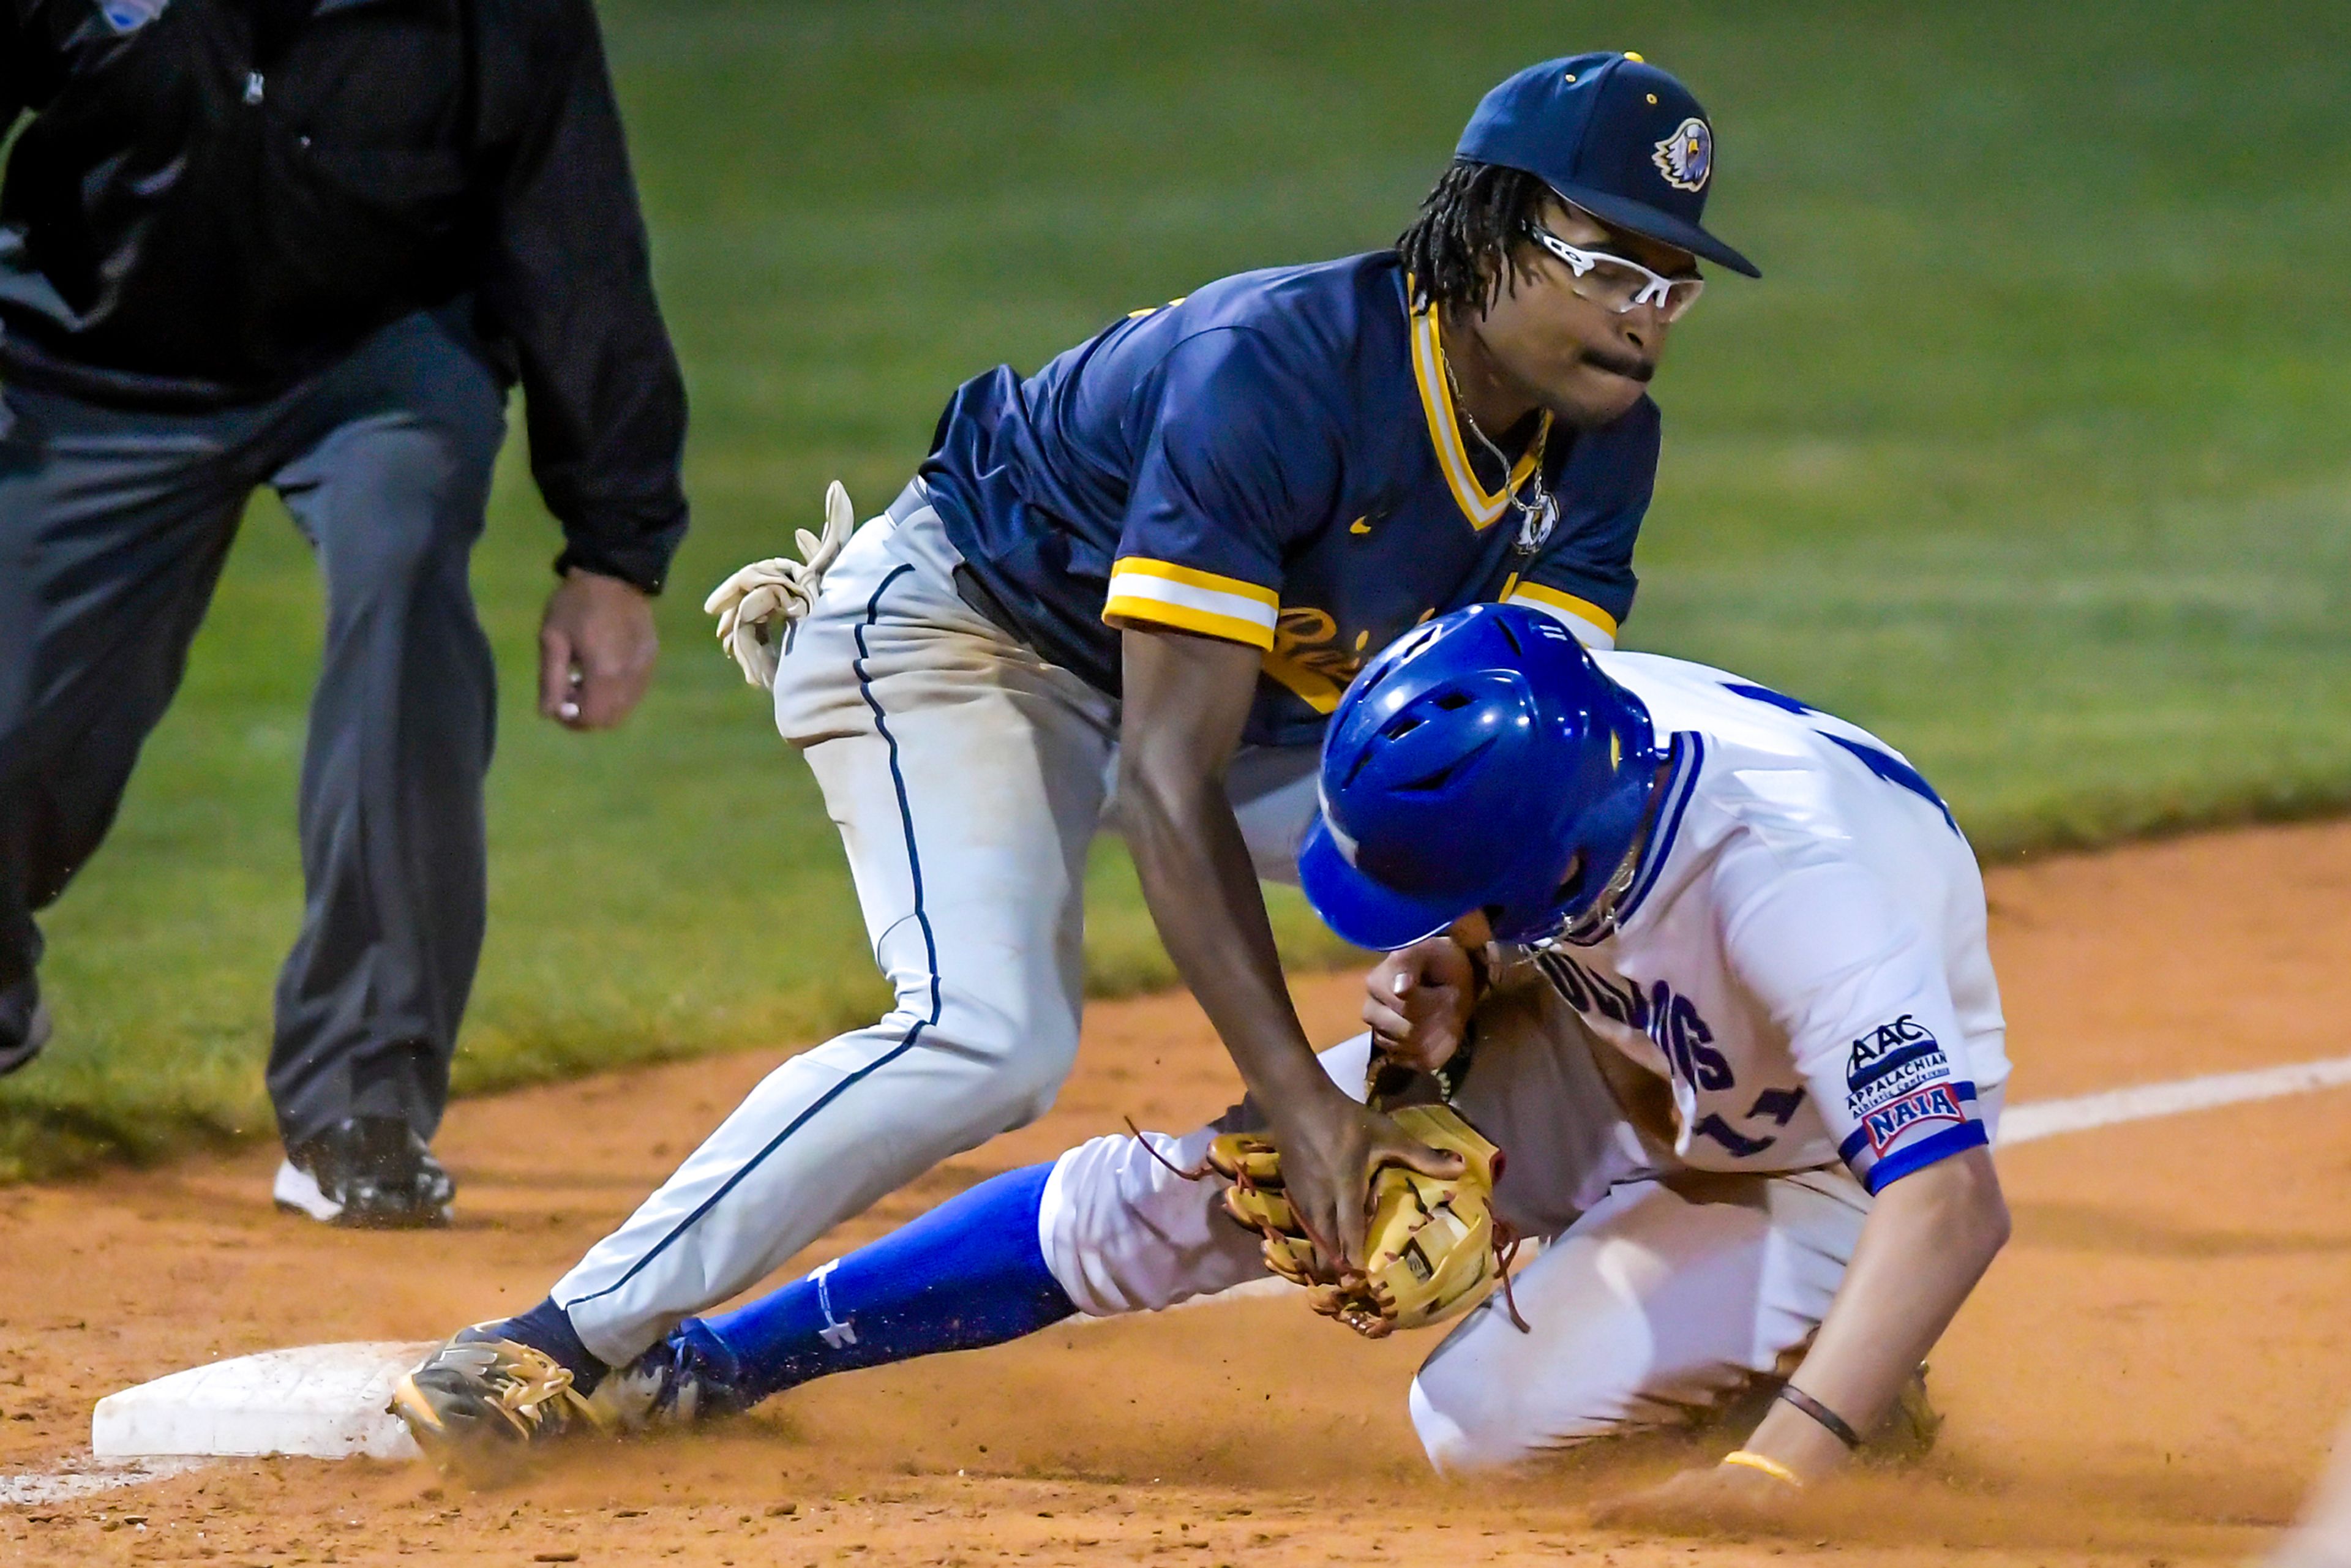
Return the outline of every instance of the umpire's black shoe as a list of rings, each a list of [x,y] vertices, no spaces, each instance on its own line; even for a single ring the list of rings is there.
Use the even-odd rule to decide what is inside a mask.
[[[449,1222],[455,1184],[420,1135],[399,1119],[369,1116],[348,1119],[290,1148],[274,1183],[273,1197],[279,1209],[304,1214],[323,1222],[359,1228],[413,1228],[443,1226]]]
[[[30,976],[0,992],[0,1076],[5,1076],[28,1065],[41,1051],[51,1038],[52,1027],[49,1012],[40,1000],[37,981]]]

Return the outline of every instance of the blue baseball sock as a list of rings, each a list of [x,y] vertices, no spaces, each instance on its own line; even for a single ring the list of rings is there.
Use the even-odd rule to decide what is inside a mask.
[[[983,1347],[1026,1335],[1071,1315],[1076,1309],[1047,1267],[1038,1240],[1038,1219],[1050,1164],[1041,1164],[991,1178],[880,1239],[746,1307],[698,1323],[737,1358],[743,1376],[737,1389],[747,1403],[826,1375],[947,1351]]]

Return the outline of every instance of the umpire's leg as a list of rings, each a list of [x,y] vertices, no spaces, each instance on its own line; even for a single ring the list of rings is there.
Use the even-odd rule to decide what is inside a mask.
[[[33,915],[54,901],[97,848],[110,826],[142,742],[170,705],[255,476],[240,468],[235,417],[129,414],[14,388],[0,402],[0,1071],[23,1065],[41,1044],[34,975],[43,946]]]
[[[309,403],[325,434],[276,475],[275,484],[321,561],[328,602],[324,661],[310,716],[298,812],[307,898],[303,928],[281,975],[267,1084],[289,1149],[352,1116],[397,1119],[429,1139],[445,1106],[450,1057],[482,946],[486,902],[483,784],[494,744],[494,665],[470,593],[467,560],[482,528],[496,455],[505,434],[503,386],[469,344],[434,318],[418,315],[384,330],[316,386]]]

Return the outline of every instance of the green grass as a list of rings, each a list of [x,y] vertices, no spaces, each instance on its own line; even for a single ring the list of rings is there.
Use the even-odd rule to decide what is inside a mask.
[[[1669,433],[1630,643],[1727,664],[1873,726],[1923,763],[1990,853],[2351,802],[2351,21],[2328,4],[2232,7],[2224,30],[2203,5],[1683,5],[1630,32],[1619,6],[1427,4],[613,4],[606,22],[695,414],[690,477],[698,519],[660,614],[669,648],[653,697],[624,733],[578,738],[530,716],[530,639],[555,538],[511,453],[475,574],[508,687],[493,799],[493,927],[457,1077],[469,1091],[633,1060],[804,1038],[869,1012],[880,998],[832,834],[807,778],[705,633],[697,601],[728,569],[781,546],[838,475],[870,512],[904,480],[952,383],[1001,359],[1029,367],[1119,313],[1230,270],[1379,246],[1409,214],[1482,87],[1531,58],[1587,46],[1637,47],[1693,81],[1720,128],[1715,224],[1763,263],[1767,281],[1722,280],[1684,326],[1659,392]],[[255,507],[177,708],[152,743],[113,841],[47,920],[60,1040],[39,1067],[0,1086],[0,1174],[260,1131],[269,984],[298,914],[292,794],[319,615],[312,566],[272,503]],[[1090,963],[1102,990],[1168,978],[1122,856],[1096,862]],[[1280,904],[1285,938],[1301,962],[1333,954],[1294,900]]]

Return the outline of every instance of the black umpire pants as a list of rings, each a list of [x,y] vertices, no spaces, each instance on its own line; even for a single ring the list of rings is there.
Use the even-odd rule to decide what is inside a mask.
[[[110,827],[141,744],[169,706],[249,495],[264,484],[276,488],[319,559],[328,601],[323,666],[311,706],[298,807],[306,903],[302,929],[279,978],[267,1085],[289,1145],[353,1114],[400,1117],[429,1138],[441,1120],[456,1030],[476,969],[486,917],[483,783],[494,746],[494,665],[471,596],[467,569],[505,429],[504,386],[453,312],[412,316],[381,331],[337,365],[268,403],[195,415],[120,412],[26,389],[7,389],[0,413],[0,990],[32,974],[43,949],[34,915],[57,898]]]

